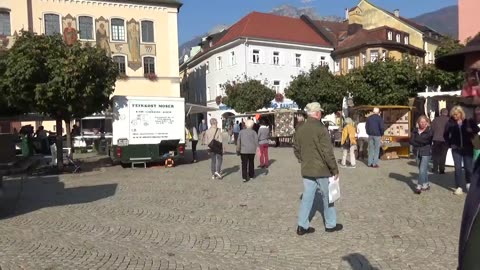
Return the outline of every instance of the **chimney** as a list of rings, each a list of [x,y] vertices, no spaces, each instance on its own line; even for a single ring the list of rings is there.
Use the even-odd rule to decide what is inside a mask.
[[[349,19],[349,11],[347,7],[345,10],[345,20],[348,21]]]
[[[399,9],[395,9],[394,12],[394,14],[396,17],[400,17],[400,10]]]

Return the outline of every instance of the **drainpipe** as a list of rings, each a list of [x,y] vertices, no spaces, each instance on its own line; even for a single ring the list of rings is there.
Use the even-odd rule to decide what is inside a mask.
[[[29,32],[33,32],[33,13],[32,0],[26,0],[27,2],[27,12],[28,26],[28,30]]]
[[[248,39],[247,37],[244,43],[245,53],[245,79],[249,78],[248,77],[248,52],[247,48],[248,44]]]

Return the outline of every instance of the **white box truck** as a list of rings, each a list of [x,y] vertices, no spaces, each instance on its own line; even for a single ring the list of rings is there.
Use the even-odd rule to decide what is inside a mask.
[[[145,164],[149,162],[157,162],[164,161],[168,159],[178,160],[183,158],[185,149],[185,103],[183,98],[160,97],[113,96],[112,101],[113,116],[112,125],[112,145],[109,152],[111,157],[114,162],[119,162],[123,165]]]

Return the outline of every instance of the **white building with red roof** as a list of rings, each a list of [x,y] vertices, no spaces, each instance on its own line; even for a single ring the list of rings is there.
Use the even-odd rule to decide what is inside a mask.
[[[191,103],[220,108],[219,112],[210,112],[207,118],[214,117],[220,120],[224,116],[237,113],[223,105],[218,97],[225,96],[224,84],[228,82],[239,81],[246,78],[260,80],[277,92],[283,94],[293,77],[302,72],[306,72],[313,66],[326,65],[333,69],[333,61],[330,55],[334,48],[333,44],[316,29],[300,18],[293,18],[256,12],[252,12],[226,30],[203,39],[201,51],[181,65],[180,72],[183,76],[182,89],[182,95]],[[272,107],[296,107],[295,103],[285,98],[282,102],[272,101]]]

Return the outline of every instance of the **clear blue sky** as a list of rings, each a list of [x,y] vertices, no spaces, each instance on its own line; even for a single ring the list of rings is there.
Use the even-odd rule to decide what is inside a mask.
[[[324,16],[334,15],[343,17],[345,8],[350,8],[355,6],[360,0],[181,0],[184,4],[180,11],[179,20],[179,38],[180,44],[191,39],[193,37],[207,32],[214,27],[222,24],[231,25],[240,19],[251,11],[268,12],[274,8],[284,4],[288,4],[298,7],[314,7],[319,15]],[[371,0],[371,2],[385,9],[392,11],[398,8],[402,16],[409,18],[428,12],[434,11],[443,7],[456,4],[458,0]]]

